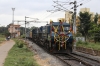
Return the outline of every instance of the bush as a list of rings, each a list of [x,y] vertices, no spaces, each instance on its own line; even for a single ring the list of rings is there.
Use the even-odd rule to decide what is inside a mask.
[[[83,44],[87,45],[89,43],[87,42],[83,42]]]
[[[20,40],[16,40],[16,44],[18,48],[23,48],[24,44],[24,42]]]
[[[25,38],[25,34],[20,36],[22,37],[20,38]]]
[[[74,36],[79,37],[83,36],[82,35],[81,33],[78,33]]]
[[[84,43],[80,40],[76,43],[78,44],[82,44]]]
[[[76,43],[78,47],[79,46],[87,46],[88,44],[88,42],[83,42],[80,40]]]

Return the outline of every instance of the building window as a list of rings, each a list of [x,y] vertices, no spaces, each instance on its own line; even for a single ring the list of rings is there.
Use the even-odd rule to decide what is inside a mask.
[[[14,28],[17,30],[17,27]]]

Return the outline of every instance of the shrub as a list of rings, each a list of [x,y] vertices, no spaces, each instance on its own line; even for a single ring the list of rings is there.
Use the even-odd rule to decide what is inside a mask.
[[[80,40],[76,42],[78,43],[76,44],[80,44],[84,43]]]
[[[83,42],[83,44],[87,45],[89,43],[87,42]]]
[[[20,36],[22,37],[20,38],[25,38],[25,34]]]
[[[16,40],[16,44],[18,48],[23,48],[24,44],[24,42],[20,40]]]

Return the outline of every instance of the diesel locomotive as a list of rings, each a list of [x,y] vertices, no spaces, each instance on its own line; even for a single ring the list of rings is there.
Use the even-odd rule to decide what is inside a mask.
[[[30,37],[32,40],[34,42],[39,45],[40,45],[44,46],[42,47],[45,48],[49,51],[53,53],[71,53],[73,48],[73,35],[70,29],[70,27],[71,27],[69,23],[64,22],[63,23],[60,19],[59,22],[55,22],[51,21],[50,24],[48,24],[44,26],[42,26],[38,28],[34,28],[30,33],[31,34]]]

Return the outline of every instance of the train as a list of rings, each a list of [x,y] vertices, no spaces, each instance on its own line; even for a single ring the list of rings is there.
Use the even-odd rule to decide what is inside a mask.
[[[70,24],[65,22],[63,22],[60,20],[57,22],[50,21],[50,23],[45,25],[46,26],[40,26],[42,27],[35,28],[29,32],[27,34],[27,38],[31,39],[34,43],[35,43],[42,46],[44,48],[48,50],[49,52],[54,53],[72,53],[73,49],[73,35]]]

